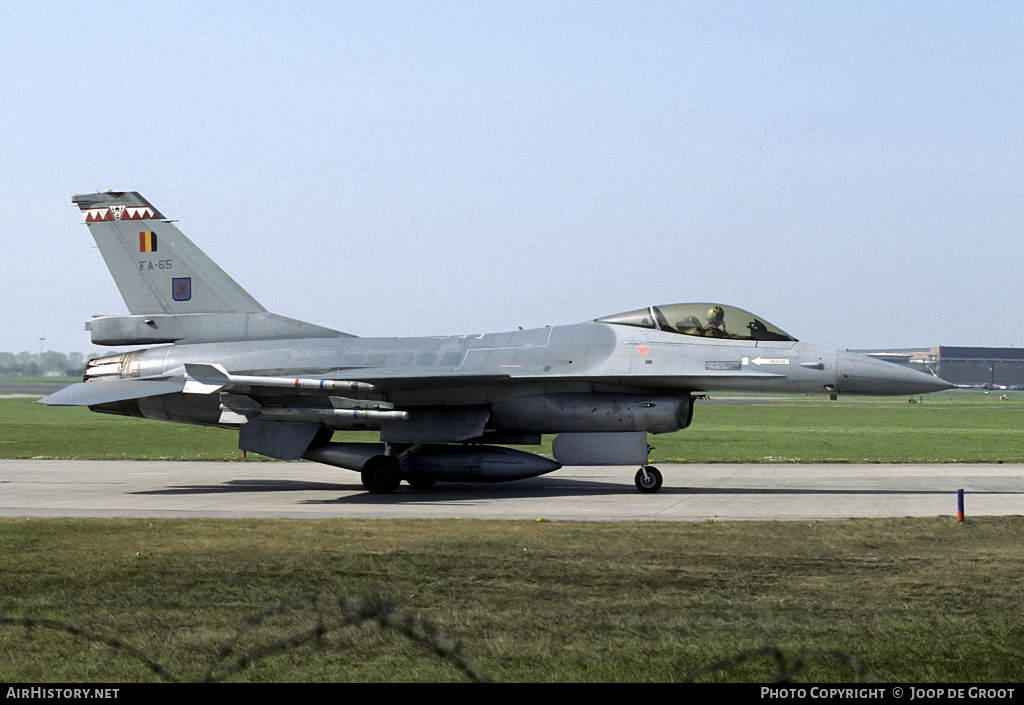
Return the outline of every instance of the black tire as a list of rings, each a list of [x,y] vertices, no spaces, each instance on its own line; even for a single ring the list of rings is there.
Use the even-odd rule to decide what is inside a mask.
[[[364,465],[361,473],[362,483],[366,490],[374,494],[389,494],[394,492],[398,487],[401,481],[401,472],[397,458],[381,455],[370,458]]]
[[[635,484],[639,491],[643,493],[655,493],[659,491],[662,486],[663,478],[659,470],[653,466],[646,466],[638,471],[635,477]]]

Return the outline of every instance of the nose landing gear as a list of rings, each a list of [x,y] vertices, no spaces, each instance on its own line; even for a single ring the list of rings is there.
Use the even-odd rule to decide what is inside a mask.
[[[663,478],[661,473],[656,467],[649,465],[641,467],[635,477],[635,482],[636,486],[641,493],[655,493],[659,491],[663,482]]]

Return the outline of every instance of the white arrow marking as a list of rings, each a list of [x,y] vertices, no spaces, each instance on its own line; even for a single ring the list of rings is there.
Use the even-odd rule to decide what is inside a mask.
[[[790,358],[762,358],[758,357],[750,360],[750,362],[759,366],[767,364],[774,365],[786,365],[790,364]]]

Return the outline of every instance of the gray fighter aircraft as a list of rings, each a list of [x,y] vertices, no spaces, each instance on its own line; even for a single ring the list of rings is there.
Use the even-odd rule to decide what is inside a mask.
[[[114,346],[161,345],[90,361],[83,380],[42,400],[43,404],[83,406],[102,413],[238,429],[240,449],[280,459],[307,459],[360,472],[364,486],[372,493],[393,493],[402,480],[422,489],[438,481],[500,482],[542,475],[565,465],[640,465],[634,481],[641,492],[658,492],[663,475],[648,463],[648,434],[671,433],[690,426],[696,397],[707,392],[751,392],[888,395],[921,394],[953,387],[942,379],[897,365],[801,342],[759,317],[735,307],[711,303],[650,306],[577,324],[489,334],[440,337],[364,338],[269,313],[137,192],[107,192],[73,196],[127,305],[129,316],[97,316],[87,324],[94,344]],[[380,443],[340,443],[330,440],[336,429],[379,429]],[[538,445],[542,434],[554,434],[554,460],[501,445]]]

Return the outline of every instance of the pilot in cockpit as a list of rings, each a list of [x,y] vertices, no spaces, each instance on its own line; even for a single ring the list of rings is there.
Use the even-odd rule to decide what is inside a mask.
[[[721,306],[715,305],[708,312],[708,322],[706,328],[711,329],[715,329],[725,334],[724,311]]]

